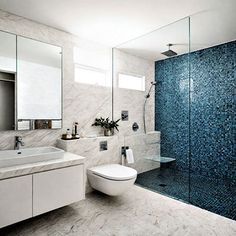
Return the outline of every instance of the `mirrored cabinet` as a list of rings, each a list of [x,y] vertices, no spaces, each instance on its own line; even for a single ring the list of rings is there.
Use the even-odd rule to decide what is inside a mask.
[[[0,131],[7,130],[21,130],[44,129],[58,129],[62,128],[62,51],[61,47],[49,44],[23,37],[3,32],[0,32]]]
[[[0,130],[14,130],[16,127],[15,123],[16,109],[15,103],[16,97],[15,91],[16,89],[16,35],[8,33],[2,32],[0,30]]]
[[[0,31],[0,70],[1,72],[14,73],[16,72],[16,35]]]

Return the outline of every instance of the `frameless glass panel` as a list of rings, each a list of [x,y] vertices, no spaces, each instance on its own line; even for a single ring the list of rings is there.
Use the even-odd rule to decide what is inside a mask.
[[[18,43],[17,54],[18,58],[17,65],[17,120],[44,120],[43,123],[47,120],[58,120],[62,119],[61,112],[62,105],[61,88],[61,48],[56,46],[51,45],[37,41],[21,37],[18,37],[17,41]],[[44,125],[37,121],[34,125],[38,127]]]
[[[113,76],[114,82],[113,106],[114,112],[114,118],[117,119],[124,113],[129,117],[120,122],[120,136],[123,137],[123,145],[127,146],[133,150],[135,162],[129,165],[137,170],[139,174],[136,183],[150,189],[185,201],[189,201],[189,59],[188,55],[189,49],[189,19],[186,18],[138,38],[118,46],[113,50],[114,66]],[[145,80],[145,88],[143,91],[133,90],[139,83],[139,79],[133,80],[129,88],[124,89],[119,86],[119,74],[142,75]],[[124,84],[129,82],[127,77]]]
[[[205,11],[162,28],[144,36],[121,45],[114,50],[114,115],[117,119],[121,113],[126,116],[122,122],[120,135],[123,136],[123,145],[133,149],[135,162],[129,165],[138,170],[138,177],[136,183],[142,186],[169,196],[186,201],[205,209],[236,220],[236,161],[235,136],[236,118],[235,89],[236,49],[236,30],[235,26],[236,16],[234,7],[225,5],[225,9],[215,9],[211,11]],[[143,72],[146,79],[146,91],[143,93],[139,91],[122,91],[117,85],[117,76],[119,72],[139,73]],[[191,53],[189,49],[189,41],[191,41]],[[152,131],[152,127],[155,122],[155,131]],[[152,91],[155,86],[155,98]],[[132,129],[134,121],[136,129]],[[151,62],[155,66],[153,71]],[[155,117],[153,110],[155,106]],[[189,36],[191,30],[191,40]]]
[[[195,205],[232,219],[236,219],[236,184],[235,133],[236,109],[235,98],[236,38],[236,31],[235,24],[236,20],[235,9],[232,7],[199,13],[191,17],[191,52],[190,56],[191,76],[191,114],[190,118],[191,122],[191,144],[190,148],[191,152],[190,181],[191,185],[190,192],[190,202]]]
[[[187,18],[177,22],[166,27],[160,31],[160,37],[164,39],[165,45],[162,49],[159,58],[155,63],[155,79],[157,83],[156,87],[155,104],[155,128],[161,132],[161,147],[160,168],[158,180],[158,191],[168,195],[185,201],[189,201],[189,53],[189,19]]]

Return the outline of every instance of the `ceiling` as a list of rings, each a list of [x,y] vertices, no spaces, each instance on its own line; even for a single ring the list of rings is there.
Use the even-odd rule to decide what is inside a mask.
[[[37,1],[33,0],[0,0],[0,9],[41,23],[76,35],[84,39],[101,43],[108,46],[114,46],[160,27],[168,24],[195,13],[205,11],[216,9],[221,9],[227,6],[235,5],[236,0],[147,0],[61,0],[41,0]]]
[[[175,51],[178,55],[198,50],[210,47],[231,41],[236,40],[236,29],[235,25],[236,21],[236,0],[235,4],[230,7],[225,7],[222,9],[218,9],[210,10],[198,13],[168,25],[143,36],[137,38],[129,41],[118,46],[119,49],[133,55],[155,61],[164,59],[168,58],[161,53],[168,50],[167,44],[173,44],[171,50]],[[188,23],[190,18],[190,24]]]

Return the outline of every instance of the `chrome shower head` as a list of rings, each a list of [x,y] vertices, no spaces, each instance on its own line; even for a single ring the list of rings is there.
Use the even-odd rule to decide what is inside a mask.
[[[169,49],[167,51],[160,53],[168,57],[170,57],[178,55],[178,54],[169,48],[174,45],[172,44],[167,44],[167,45]]]

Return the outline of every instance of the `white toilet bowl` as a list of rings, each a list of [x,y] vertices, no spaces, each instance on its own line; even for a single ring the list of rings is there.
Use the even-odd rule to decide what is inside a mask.
[[[130,188],[134,183],[137,177],[137,171],[129,167],[124,166],[117,164],[106,164],[108,165],[103,165],[87,169],[87,174],[90,185],[95,189],[108,195],[113,196],[114,196],[120,195]]]

